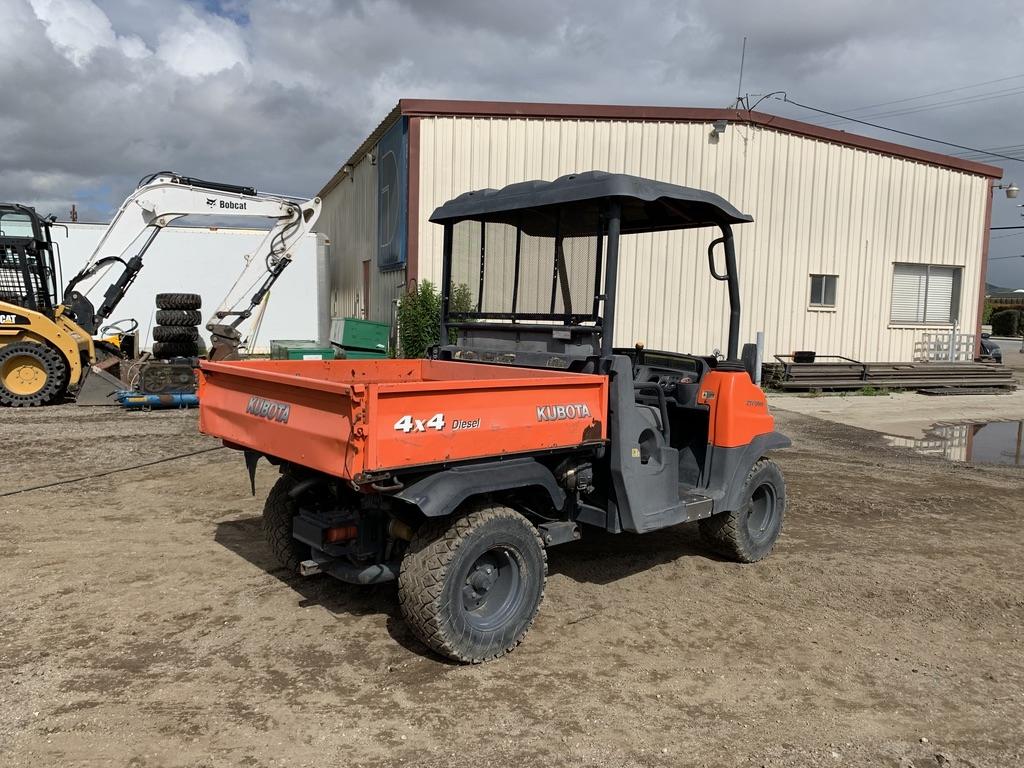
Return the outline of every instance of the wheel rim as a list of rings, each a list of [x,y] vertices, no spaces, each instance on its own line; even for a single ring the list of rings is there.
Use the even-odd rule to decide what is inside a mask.
[[[29,396],[37,394],[45,387],[48,376],[46,369],[42,361],[29,354],[16,354],[4,361],[0,372],[0,376],[6,389],[17,396]]]
[[[748,505],[748,511],[746,522],[748,533],[751,539],[755,541],[761,541],[771,536],[771,531],[776,517],[777,499],[775,488],[768,484],[762,484],[755,489]]]
[[[462,612],[468,624],[479,630],[492,630],[505,624],[516,615],[523,600],[523,580],[518,556],[508,547],[495,547],[481,554],[469,568],[462,586]]]

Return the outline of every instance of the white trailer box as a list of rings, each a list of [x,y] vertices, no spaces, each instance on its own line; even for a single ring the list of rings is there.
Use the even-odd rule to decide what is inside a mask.
[[[170,226],[158,235],[144,256],[144,266],[137,279],[107,322],[132,317],[139,321],[139,337],[141,348],[151,348],[156,294],[164,292],[199,293],[203,298],[202,313],[204,325],[224,298],[243,268],[245,255],[253,252],[263,239],[266,230],[243,228]],[[318,306],[326,306],[326,297],[319,297],[317,273],[318,248],[326,248],[324,236],[310,233],[301,240],[293,253],[293,260],[272,288],[267,308],[251,351],[257,353],[269,353],[270,340],[281,338],[319,338]],[[61,227],[53,227],[53,237],[60,251],[64,284],[76,274],[87,261],[104,233],[106,224],[67,223],[67,237]],[[112,270],[104,279],[85,281],[86,293],[96,306],[101,302],[103,291],[118,274]],[[208,343],[210,335],[201,329]]]

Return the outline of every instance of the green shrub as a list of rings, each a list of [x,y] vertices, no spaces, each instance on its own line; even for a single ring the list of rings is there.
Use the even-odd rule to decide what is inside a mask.
[[[417,290],[404,296],[400,302],[397,315],[399,338],[399,356],[405,358],[420,358],[425,357],[429,348],[438,344],[441,313],[441,295],[432,282],[425,280],[420,283]],[[457,284],[453,289],[450,298],[451,312],[465,312],[472,309],[472,301],[469,289],[465,284]],[[451,330],[449,343],[455,343],[455,332]]]
[[[1018,311],[1009,309],[998,311],[993,313],[991,317],[992,331],[992,335],[997,336],[1015,336],[1019,334],[1020,318]]]
[[[469,287],[465,284],[458,284],[454,286],[450,296],[450,312],[470,312],[473,308],[472,299]],[[454,343],[455,339],[453,336],[451,343]]]
[[[991,301],[992,300],[986,299],[984,303],[983,313],[982,320],[982,324],[989,324],[991,321],[991,317],[996,308],[994,306]]]
[[[889,394],[889,390],[883,387],[881,388],[877,388],[872,385],[866,385],[856,392],[863,396],[884,396]]]

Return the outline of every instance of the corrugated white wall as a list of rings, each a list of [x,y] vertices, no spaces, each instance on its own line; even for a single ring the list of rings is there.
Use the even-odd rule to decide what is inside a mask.
[[[403,293],[405,284],[405,269],[380,272],[377,266],[378,223],[377,218],[378,188],[376,166],[364,159],[356,164],[350,176],[343,179],[322,198],[323,209],[315,227],[317,232],[324,233],[330,240],[329,260],[331,264],[331,315],[337,317],[362,317],[368,303],[370,320],[391,323],[391,303]],[[370,262],[370,296],[363,296],[363,261]]]
[[[419,278],[439,282],[443,229],[426,221],[437,206],[464,191],[594,169],[630,173],[717,192],[755,219],[755,223],[736,227],[743,313],[741,341],[752,341],[757,330],[765,330],[769,354],[808,349],[870,361],[911,359],[922,327],[894,326],[889,323],[889,302],[895,261],[963,266],[959,325],[973,334],[977,317],[988,183],[986,178],[758,127],[730,124],[717,141],[711,139],[712,124],[493,118],[424,117],[420,123]],[[629,345],[642,339],[649,347],[703,353],[726,346],[727,306],[726,285],[710,279],[705,251],[713,230],[628,237],[623,240],[616,344]],[[811,273],[838,274],[837,306],[833,311],[808,308]]]

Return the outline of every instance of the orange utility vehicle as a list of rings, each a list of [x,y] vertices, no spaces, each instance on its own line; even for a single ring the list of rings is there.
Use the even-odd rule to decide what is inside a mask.
[[[786,485],[767,452],[790,445],[775,429],[763,394],[739,356],[739,285],[731,226],[752,220],[715,194],[631,176],[591,172],[463,194],[435,210],[430,220],[444,227],[441,345],[423,360],[201,362],[200,429],[245,452],[251,481],[261,456],[280,468],[281,475],[265,503],[264,528],[281,565],[305,575],[327,573],[347,582],[369,584],[397,579],[400,608],[413,631],[430,649],[462,662],[481,662],[507,653],[522,640],[540,607],[547,569],[545,548],[579,539],[589,527],[637,534],[695,520],[708,544],[736,561],[753,562],[769,554],[782,528]],[[613,348],[620,239],[650,233],[715,226],[721,234],[707,247],[711,275],[726,284],[730,304],[726,357]],[[456,288],[471,295],[471,309],[455,311],[450,298]],[[676,301],[652,310],[677,315],[685,308]],[[716,267],[715,246],[721,246],[725,270]]]

